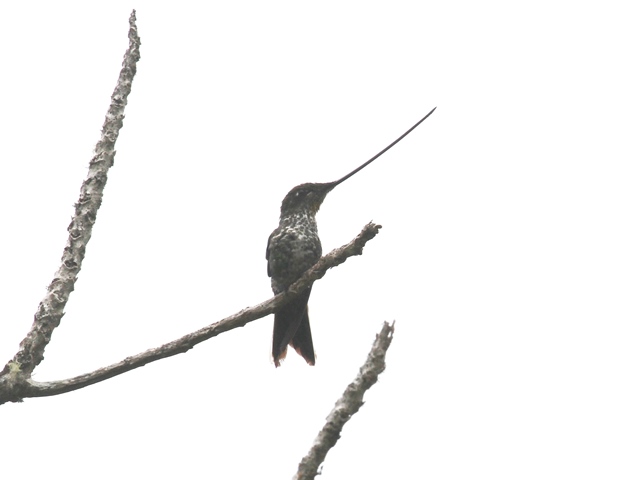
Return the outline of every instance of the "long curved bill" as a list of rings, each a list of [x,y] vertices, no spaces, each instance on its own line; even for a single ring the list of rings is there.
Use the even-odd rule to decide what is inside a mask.
[[[333,188],[346,180],[364,168],[386,152],[394,146],[404,138],[417,127],[433,113],[437,107],[434,107],[432,110],[409,129],[394,141],[370,159],[354,170],[338,180],[333,182],[330,182],[326,184],[329,190],[333,189]]]

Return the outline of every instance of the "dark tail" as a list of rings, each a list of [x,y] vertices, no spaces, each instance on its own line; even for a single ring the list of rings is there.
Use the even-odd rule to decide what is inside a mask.
[[[290,345],[306,360],[309,365],[315,365],[315,356],[310,327],[307,304],[311,291],[311,287],[307,291],[302,293],[299,297],[283,307],[275,314],[273,340],[272,353],[274,362],[276,367],[280,366],[280,361],[286,357],[288,344]]]

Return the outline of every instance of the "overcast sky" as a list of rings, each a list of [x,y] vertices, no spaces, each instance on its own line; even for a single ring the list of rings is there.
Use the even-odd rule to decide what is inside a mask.
[[[463,2],[138,2],[5,2],[0,8],[1,95],[0,138],[1,286],[0,363],[14,355],[59,264],[75,200],[97,141],[126,47],[129,13],[136,7],[142,49],[116,156],[78,283],[34,379],[45,382],[85,373],[179,337],[272,296],[264,256],[268,236],[277,225],[282,198],[295,184],[336,180],[379,151],[435,106],[436,112],[397,146],[328,195],[317,217],[325,253],[348,242],[371,220],[384,226],[359,257],[351,258],[314,285],[309,307],[318,363],[312,368],[292,354],[277,371],[270,360],[272,318],[265,318],[199,345],[189,352],[69,394],[0,406],[0,447],[5,478],[113,478],[290,479],[341,392],[357,373],[383,321],[397,321],[387,369],[326,460],[322,480],[352,478],[637,479],[640,423],[640,251],[639,34],[635,2]]]

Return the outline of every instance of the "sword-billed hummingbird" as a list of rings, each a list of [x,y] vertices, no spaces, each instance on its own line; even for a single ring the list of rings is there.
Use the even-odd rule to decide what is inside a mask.
[[[372,162],[400,141],[434,112],[435,108],[393,142],[369,160],[339,180],[327,183],[307,183],[296,186],[286,195],[282,203],[279,225],[269,237],[266,253],[268,264],[267,272],[270,277],[273,293],[277,294],[284,291],[299,278],[321,258],[322,252],[315,216],[327,194],[336,187]],[[288,344],[311,365],[315,365],[315,355],[310,328],[307,304],[311,290],[310,286],[296,298],[275,313],[272,354],[276,368],[286,356]]]

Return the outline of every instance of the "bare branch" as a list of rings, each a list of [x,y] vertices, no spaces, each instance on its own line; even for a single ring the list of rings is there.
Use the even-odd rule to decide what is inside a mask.
[[[13,368],[0,378],[0,404],[10,401],[20,401],[24,398],[56,395],[79,389],[143,366],[152,362],[188,351],[196,345],[222,333],[245,325],[250,322],[273,313],[282,306],[292,300],[305,289],[324,276],[327,270],[344,262],[350,256],[361,255],[365,244],[376,236],[381,226],[369,222],[357,237],[349,243],[334,250],[322,258],[285,292],[255,306],[241,311],[222,320],[159,347],[151,349],[96,371],[65,380],[50,382],[36,382],[17,368]]]
[[[135,9],[130,16],[129,41],[129,48],[125,54],[121,71],[102,130],[101,138],[95,149],[95,154],[90,163],[87,177],[81,187],[79,199],[75,206],[75,213],[68,228],[69,236],[61,260],[61,265],[48,288],[45,296],[39,305],[30,331],[20,344],[20,349],[0,374],[19,371],[24,376],[29,377],[35,368],[44,359],[44,351],[51,338],[52,332],[59,324],[64,313],[64,308],[72,291],[83,261],[87,244],[91,237],[92,231],[101,202],[109,168],[113,165],[115,153],[114,146],[124,119],[124,110],[136,70],[136,64],[140,57],[140,40],[137,33]]]
[[[338,441],[342,429],[346,423],[360,408],[364,404],[363,399],[364,394],[371,386],[377,382],[379,376],[385,369],[385,357],[392,340],[394,329],[394,323],[390,325],[384,322],[381,332],[377,335],[371,350],[357,377],[347,388],[327,418],[327,422],[317,436],[309,453],[304,457],[299,465],[297,474],[294,476],[294,480],[313,480],[319,473],[319,468],[329,451]]]

